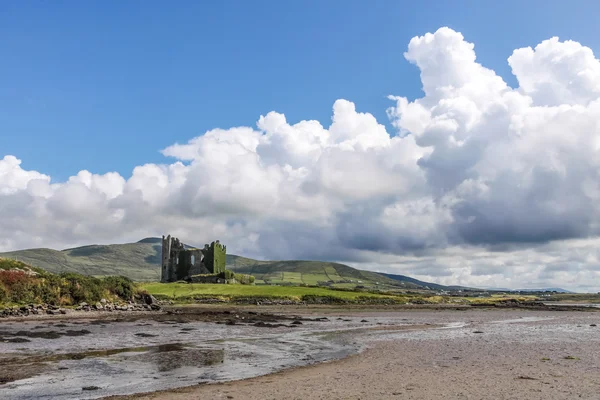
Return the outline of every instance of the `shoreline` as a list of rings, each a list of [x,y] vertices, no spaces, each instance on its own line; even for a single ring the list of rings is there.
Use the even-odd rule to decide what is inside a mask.
[[[181,371],[162,375],[149,365],[140,371],[149,379],[162,379],[166,386],[123,386],[123,391],[107,389],[115,383],[109,376],[92,382],[101,387],[81,390],[86,384],[71,382],[68,398],[139,399],[174,400],[212,398],[272,399],[285,398],[319,399],[414,398],[458,399],[461,392],[477,398],[488,398],[488,394],[459,384],[468,375],[474,380],[494,383],[494,388],[487,388],[498,398],[503,398],[503,388],[520,389],[514,382],[527,382],[549,398],[573,398],[557,396],[538,385],[554,386],[553,380],[571,382],[581,388],[576,394],[586,396],[591,389],[600,392],[600,327],[599,309],[575,310],[569,306],[560,311],[498,307],[441,308],[435,307],[349,307],[336,305],[312,306],[173,307],[168,310],[143,313],[90,312],[73,315],[22,317],[8,323],[6,328],[16,332],[44,319],[48,327],[62,328],[60,335],[82,333],[94,335],[111,330],[130,343],[160,344],[173,334],[185,343],[202,347],[203,337],[208,331],[226,335],[227,339],[240,343],[226,359],[226,364],[249,351],[242,344],[245,337],[261,340],[265,352],[283,351],[293,358],[273,363],[274,370],[253,369],[252,362],[246,364],[245,370],[230,370],[232,374],[208,379]],[[307,354],[318,354],[322,345],[333,339],[337,343],[347,343],[352,352],[323,354],[295,365],[292,359],[300,360]],[[290,348],[289,340],[302,332],[318,335],[312,338],[312,352],[306,347]],[[78,365],[71,361],[50,367],[55,380],[67,377],[56,370],[66,366],[69,371],[79,371]],[[113,340],[112,344],[96,346],[98,350],[114,348],[118,354],[125,343]],[[85,334],[77,345],[83,357],[94,357],[86,354]],[[557,371],[541,376],[538,372],[551,365]],[[282,339],[275,349],[269,341],[273,335]],[[210,376],[221,367],[207,367],[204,372]],[[124,376],[115,376],[121,385],[128,383]],[[151,353],[162,361],[170,355]],[[71,338],[66,340],[64,350],[72,348]],[[79,360],[79,352],[62,356],[68,360],[73,354]],[[139,334],[150,337],[149,341],[139,340]],[[429,384],[437,380],[445,381],[446,385]],[[136,389],[143,393],[123,395]],[[193,330],[197,332],[199,341],[195,343]],[[50,340],[48,346],[61,342]]]
[[[600,389],[600,353],[597,349],[600,342],[593,324],[581,322],[599,322],[600,316],[575,311],[571,313],[542,310],[527,310],[527,317],[516,309],[492,309],[490,313],[474,310],[475,316],[471,323],[445,338],[446,331],[435,325],[401,329],[413,333],[385,339],[368,338],[362,351],[340,359],[286,369],[265,375],[244,379],[197,385],[130,395],[102,397],[107,400],[141,399],[145,400],[230,399],[362,399],[368,398],[387,399],[457,399],[480,398],[533,399],[569,399],[573,398],[596,399]],[[551,331],[542,339],[522,333],[546,329]],[[592,335],[593,341],[573,340],[579,330],[584,335]],[[503,321],[494,321],[496,310],[499,318],[515,317],[523,322],[508,318]],[[564,332],[564,322],[574,332]],[[491,318],[487,321],[478,321],[482,316]],[[488,329],[499,331],[488,335]],[[365,329],[372,331],[378,327]],[[429,311],[436,314],[448,314]]]
[[[280,377],[285,380],[286,375],[305,370],[315,369],[321,366],[334,366],[348,360],[358,357],[371,350],[370,344],[366,344],[357,352],[338,359],[333,359],[306,365],[300,365],[282,369],[277,371],[262,375],[241,379],[235,379],[223,382],[206,383],[150,392],[145,392],[126,395],[116,395],[101,397],[102,400],[126,400],[141,399],[170,398],[170,394],[184,394],[195,393],[197,389],[208,387],[220,387],[222,386],[253,383],[261,384],[264,379],[275,378]],[[385,326],[379,326],[371,327],[350,329],[334,333],[342,334],[359,333],[367,331],[420,331],[430,329],[441,328],[441,325],[423,324],[425,325]]]
[[[458,356],[446,357],[444,361],[452,365],[424,366],[422,361],[412,356],[405,360],[406,366],[389,355],[407,349],[389,341],[375,344],[360,353],[342,359],[308,366],[298,367],[248,379],[204,385],[200,385],[136,395],[107,397],[103,400],[164,400],[241,399],[255,400],[300,399],[314,400],[319,399],[353,400],[366,399],[460,399],[482,398],[544,400],[549,398],[563,400],[576,398],[597,399],[600,380],[597,374],[597,365],[583,373],[570,372],[572,360],[564,360],[567,355],[544,361],[536,360],[538,364],[546,364],[540,369],[534,364],[515,363],[512,368],[503,363],[500,369],[486,364],[474,364],[464,367],[475,359],[463,360]],[[413,353],[425,353],[428,348],[420,345]],[[450,354],[463,354],[462,350]]]
[[[6,316],[0,317],[0,325],[4,322],[50,321],[86,319],[98,319],[103,320],[118,319],[135,320],[144,318],[148,316],[194,314],[195,312],[248,310],[273,314],[288,315],[292,314],[301,315],[325,314],[348,315],[362,312],[373,313],[378,313],[406,311],[452,311],[463,312],[471,310],[491,311],[499,310],[547,311],[570,312],[600,312],[600,307],[583,305],[576,303],[564,302],[564,304],[556,304],[544,305],[536,304],[532,306],[516,304],[511,304],[499,306],[494,304],[468,305],[443,303],[439,304],[320,304],[262,305],[229,303],[217,304],[185,304],[163,305],[160,310],[126,311],[117,310],[111,311],[85,311],[69,309],[66,314],[43,314],[23,316]]]

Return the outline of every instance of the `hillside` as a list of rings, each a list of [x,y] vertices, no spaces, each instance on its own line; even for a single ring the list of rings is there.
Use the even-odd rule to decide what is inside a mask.
[[[422,281],[403,275],[399,275],[384,273],[379,273],[380,275],[399,281],[404,282],[411,283],[416,285],[427,289],[438,290],[473,290],[473,288],[466,287],[460,286],[446,286],[433,283],[429,282]]]
[[[156,281],[160,279],[160,269],[161,251],[160,238],[147,238],[135,243],[107,245],[92,245],[59,251],[48,249],[30,249],[4,253],[0,253],[0,257],[15,259],[46,270],[53,273],[72,272],[95,276],[122,275],[138,281]],[[261,261],[227,254],[227,268],[237,272],[255,275],[257,284],[298,284],[315,285],[320,283],[340,288],[352,288],[358,286],[387,289],[393,288],[415,290],[424,289],[428,286],[433,289],[447,288],[440,285],[431,284],[400,276],[387,276],[369,271],[359,270],[343,264],[327,262],[294,260],[290,261]]]
[[[228,256],[228,267],[234,271],[254,275],[258,283],[281,284],[298,284],[315,285],[327,283],[334,287],[345,288],[354,287],[358,285],[369,286],[400,286],[407,289],[421,289],[422,287],[409,282],[400,282],[373,272],[356,269],[343,264],[327,262],[294,260],[288,261],[259,261],[233,256]]]
[[[60,251],[48,249],[30,249],[4,253],[0,253],[0,257],[16,259],[30,265],[42,268],[52,273],[73,272],[94,276],[123,275],[135,280],[147,281],[160,279],[161,244],[154,242],[143,241],[138,243],[107,245],[91,245]]]

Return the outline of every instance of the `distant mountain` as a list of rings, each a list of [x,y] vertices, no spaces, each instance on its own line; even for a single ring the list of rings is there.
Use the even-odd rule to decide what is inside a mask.
[[[30,265],[42,268],[52,273],[71,272],[76,272],[87,275],[99,276],[112,275],[124,275],[136,280],[150,281],[160,279],[161,246],[159,238],[157,242],[146,239],[137,243],[105,245],[92,245],[59,251],[50,249],[32,249],[0,253],[0,257],[16,259]]]
[[[487,287],[483,289],[485,289],[490,291],[513,292],[547,292],[570,293],[576,293],[560,288],[545,288],[523,289],[517,289],[499,288],[495,288]]]
[[[403,282],[411,283],[424,288],[434,290],[443,290],[447,291],[466,290],[474,290],[474,288],[465,287],[461,286],[447,286],[418,280],[407,276],[384,273],[379,273],[379,274],[398,281]]]
[[[138,281],[155,281],[160,279],[161,248],[161,238],[144,238],[136,243],[105,245],[89,245],[60,251],[48,249],[32,249],[0,253],[0,257],[15,259],[54,273],[73,272],[96,276],[115,275],[123,275]],[[324,282],[334,287],[343,288],[352,288],[356,286],[363,286],[370,288],[420,290],[454,290],[454,288],[421,281],[401,275],[383,274],[353,268],[344,264],[328,262],[295,260],[287,261],[261,261],[227,254],[227,268],[237,272],[255,275],[257,283],[278,284],[301,284],[314,285]]]
[[[515,289],[511,291],[528,292],[549,292],[568,293],[575,293],[565,289],[559,288],[541,288],[537,289]]]
[[[330,262],[297,260],[281,261],[259,261],[228,254],[227,259],[228,268],[234,271],[254,275],[259,283],[286,284],[299,284],[316,285],[320,282],[329,282],[333,287],[350,288],[357,286],[379,287],[383,288],[390,287],[419,290],[424,288],[420,285],[409,282],[399,282],[377,273],[363,270],[359,270],[343,264]]]

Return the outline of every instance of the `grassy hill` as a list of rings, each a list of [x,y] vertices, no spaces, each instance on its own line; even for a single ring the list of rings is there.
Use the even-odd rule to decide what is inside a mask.
[[[159,238],[146,238],[136,243],[107,245],[92,245],[59,251],[48,249],[30,249],[4,253],[0,253],[0,257],[15,259],[46,270],[53,273],[72,272],[95,276],[122,275],[137,281],[158,281],[160,277],[161,243]],[[233,255],[227,255],[227,268],[236,272],[254,275],[258,284],[311,285],[321,284],[337,288],[353,288],[360,285],[369,288],[418,290],[428,285],[433,289],[440,289],[445,287],[415,280],[411,278],[399,276],[387,276],[369,271],[359,270],[343,264],[329,262],[296,260],[288,261],[261,261]]]
[[[30,265],[42,268],[52,273],[73,272],[94,276],[123,275],[135,280],[147,281],[160,279],[160,273],[161,247],[160,242],[156,243],[142,241],[137,243],[109,245],[91,245],[60,251],[48,249],[30,249],[4,253],[0,253],[0,257],[16,259]]]
[[[369,286],[399,286],[409,289],[420,289],[422,286],[407,282],[401,282],[373,272],[360,270],[342,264],[329,262],[296,260],[284,261],[259,261],[233,256],[228,256],[228,267],[234,271],[254,275],[258,283],[277,284],[293,284],[320,285],[327,284],[339,288],[353,288],[358,285]]]
[[[438,290],[475,290],[472,288],[461,286],[446,286],[433,283],[429,282],[421,281],[407,276],[383,273],[378,273],[384,276],[398,281],[411,283],[416,285],[427,289]]]

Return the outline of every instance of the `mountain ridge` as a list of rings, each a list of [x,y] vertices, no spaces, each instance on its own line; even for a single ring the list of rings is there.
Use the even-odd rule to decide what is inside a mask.
[[[93,244],[60,250],[44,248],[27,249],[0,253],[0,257],[16,259],[54,273],[67,272],[75,272],[93,276],[122,275],[138,281],[160,281],[161,245],[161,237],[147,237],[133,243],[102,245]],[[253,274],[258,282],[264,284],[329,285],[340,288],[351,288],[357,286],[364,286],[383,289],[389,288],[411,290],[434,290],[438,291],[481,290],[511,292],[520,291],[515,289],[485,288],[476,289],[457,285],[448,286],[423,281],[403,275],[361,270],[340,263],[321,261],[299,260],[283,260],[269,261],[257,260],[231,254],[227,254],[227,268],[236,272]],[[536,289],[519,290],[533,292],[553,291],[571,293],[563,288],[542,288]]]
[[[54,273],[67,272],[75,272],[93,276],[122,275],[138,281],[156,281],[160,280],[161,246],[161,238],[147,237],[133,243],[102,245],[94,244],[60,250],[39,248],[0,253],[0,257],[17,259],[31,265]],[[227,254],[227,268],[236,272],[253,274],[261,284],[324,285],[341,288],[352,288],[358,286],[385,289],[393,288],[409,290],[455,290],[450,287],[421,281],[401,275],[386,274],[357,269],[340,263],[322,261],[294,260],[261,261],[231,254]]]

